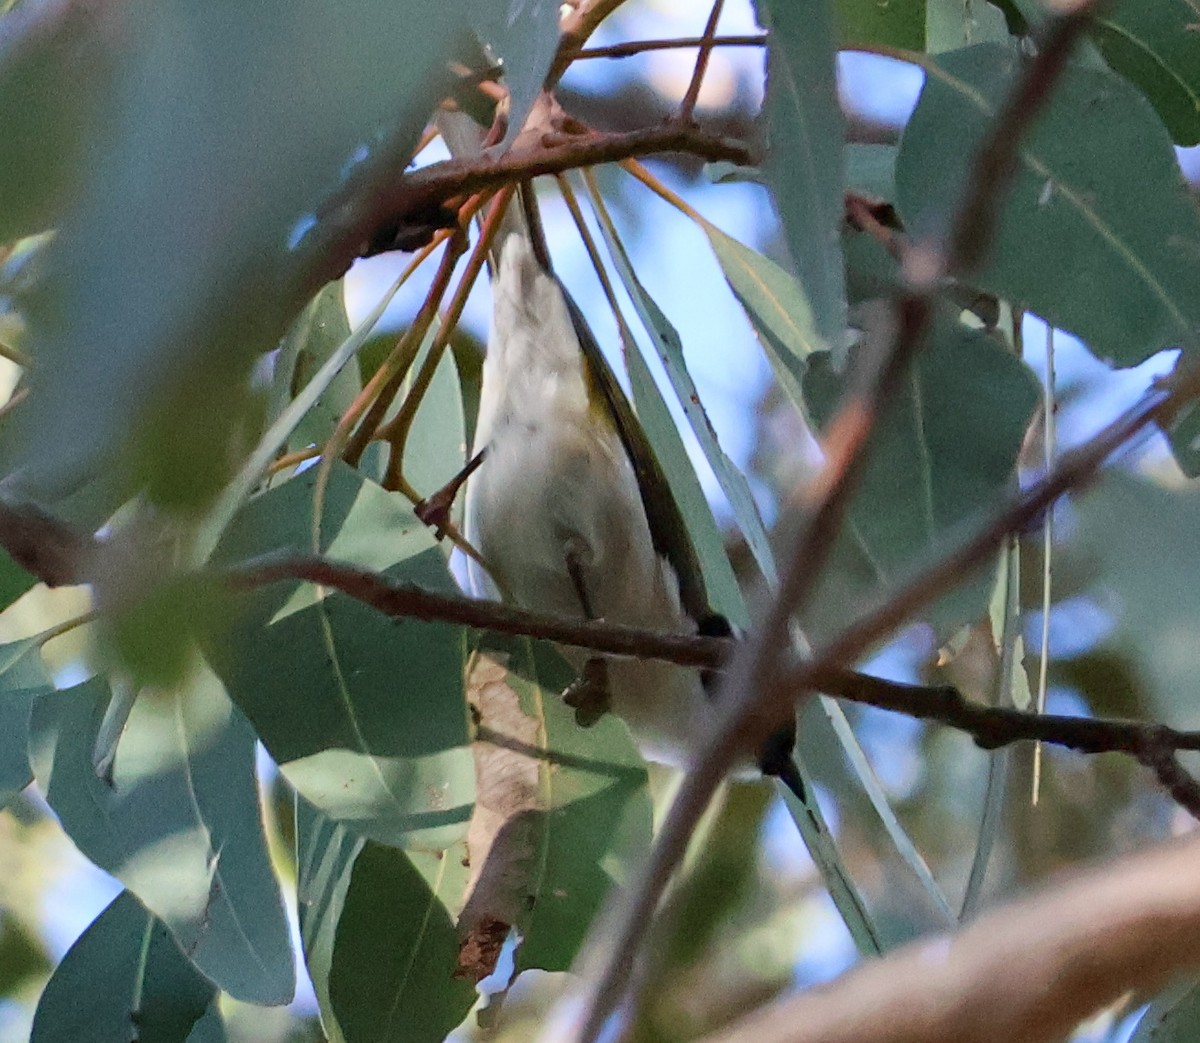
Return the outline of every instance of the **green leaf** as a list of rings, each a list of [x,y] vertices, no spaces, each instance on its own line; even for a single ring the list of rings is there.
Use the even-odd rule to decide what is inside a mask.
[[[32,1043],[112,1043],[133,1039],[141,1043],[178,1043],[187,1037],[215,997],[215,988],[190,963],[165,925],[144,909],[129,891],[122,892],[75,942],[47,984],[37,1007],[32,1032]]]
[[[44,4],[7,13],[0,20],[0,163],[0,244],[46,229],[56,223],[91,162],[88,151],[101,101],[111,88],[114,67],[112,10],[72,4]]]
[[[957,527],[995,508],[1012,489],[1019,451],[1040,397],[1037,381],[1024,364],[986,334],[970,330],[948,316],[939,314],[927,344],[914,363],[896,402],[880,421],[871,444],[869,462],[848,512],[846,529],[824,592],[806,618],[815,639],[827,636],[940,548]],[[925,616],[942,636],[986,613],[994,574],[988,568],[936,603]],[[828,356],[815,356],[803,385],[810,412],[820,428],[830,420],[844,388],[844,377],[834,371]]]
[[[1181,729],[1200,728],[1200,655],[1192,636],[1200,622],[1200,601],[1188,570],[1180,566],[1200,556],[1200,495],[1190,489],[1168,490],[1148,480],[1111,470],[1100,485],[1076,497],[1073,502],[1078,519],[1080,547],[1095,561],[1102,588],[1119,620],[1115,643],[1136,663],[1138,675],[1148,682],[1156,720]]]
[[[343,281],[339,280],[325,286],[307,305],[284,336],[275,367],[273,399],[267,415],[269,424],[276,421],[296,391],[305,386],[350,337],[351,333],[343,299]],[[291,434],[289,445],[293,450],[324,442],[333,432],[339,420],[362,388],[356,367],[345,366],[335,374]]]
[[[850,143],[845,146],[845,157],[848,189],[888,202],[895,200],[895,169],[898,147],[890,144],[872,144]]]
[[[469,872],[459,852],[402,851],[368,842],[355,859],[337,925],[328,984],[331,1005],[346,1043],[439,1043],[463,1020],[477,998],[473,983],[457,976],[459,940],[450,909],[461,900]]]
[[[768,151],[763,169],[775,201],[796,270],[812,311],[813,325],[835,352],[841,352],[846,324],[846,299],[839,233],[843,219],[843,124],[836,86],[833,0],[755,0],[760,22],[770,30],[764,112]]]
[[[227,1043],[228,1039],[225,1024],[218,1006],[215,1001],[196,1023],[187,1037],[186,1043]]]
[[[469,749],[463,681],[464,639],[460,627],[389,618],[341,594],[321,597],[312,585],[283,583],[249,595],[224,647],[211,652],[234,700],[248,717],[288,781],[320,810],[381,842],[441,849],[463,838],[474,795],[474,770]],[[320,526],[321,552],[336,560],[379,570],[436,591],[457,592],[440,548],[406,503],[340,463],[331,474]],[[218,553],[219,561],[234,561],[269,551],[311,551],[313,473],[306,472],[252,500],[232,524]]]
[[[1200,323],[1200,214],[1186,191],[1169,138],[1145,98],[1121,78],[1103,69],[1067,68],[1046,110],[1019,148],[1016,175],[1002,210],[989,261],[972,282],[985,290],[1028,309],[1085,340],[1096,355],[1124,366],[1136,364],[1165,347],[1191,344]],[[962,193],[972,155],[987,131],[1021,67],[1020,57],[1003,46],[984,44],[926,61],[926,86],[902,142],[896,173],[899,206],[908,228],[916,234],[941,234]]]
[[[460,33],[469,28],[466,0],[371,0],[345,8],[318,0],[278,0],[228,7],[167,0],[143,4],[121,24],[122,56],[114,87],[102,104],[103,142],[89,154],[89,175],[47,255],[49,273],[30,316],[34,355],[45,361],[31,377],[29,407],[21,411],[21,463],[28,465],[32,492],[42,501],[100,465],[114,468],[161,503],[191,508],[207,503],[228,478],[237,447],[254,421],[249,375],[259,355],[273,347],[309,297],[332,246],[347,234],[348,197],[367,199],[393,180],[449,79],[445,61]]]
[[[559,3],[555,0],[497,0],[497,2],[479,5],[475,17],[479,37],[502,62],[505,83],[509,90],[508,128],[502,148],[511,144],[523,127],[531,109],[541,90],[559,43]]]
[[[998,7],[984,0],[926,0],[926,50],[931,54],[955,49],[983,42],[1008,42],[1008,32],[1005,17]]]
[[[403,463],[405,477],[419,493],[428,495],[443,487],[459,472],[466,461],[467,446],[463,400],[457,368],[452,353],[447,349],[438,362],[433,378],[416,412],[405,444]],[[423,363],[432,339],[428,338],[413,367]],[[407,393],[413,383],[411,378],[405,382],[403,394]],[[461,498],[456,504],[456,512],[461,510]]]
[[[801,385],[808,360],[815,352],[827,350],[829,346],[816,330],[812,309],[804,290],[792,275],[766,257],[731,238],[712,226],[706,226],[705,230],[728,284],[749,318],[770,361],[780,386],[798,409],[804,408]]]
[[[864,900],[837,849],[837,844],[811,787],[807,789],[805,801],[801,801],[781,782],[777,787],[814,863],[817,867],[834,903],[860,954],[866,956],[878,955],[884,951],[885,945]],[[802,767],[805,777],[810,778],[810,774]],[[802,766],[802,761],[796,757],[797,766]]]
[[[35,638],[0,646],[0,807],[6,806],[29,784],[33,776],[29,761],[28,746],[30,711],[38,697],[52,691],[53,687],[39,654],[40,647]]]
[[[836,6],[842,47],[885,46],[920,51],[925,49],[926,17],[926,0],[892,0],[886,4],[874,0],[837,0]]]
[[[15,562],[7,552],[0,550],[0,610],[6,608],[34,586],[38,582],[36,578]]]
[[[465,954],[483,950],[483,957],[465,961],[474,978],[490,972],[487,949],[515,926],[522,940],[516,954],[516,969],[566,970],[573,964],[593,919],[614,883],[622,883],[650,844],[652,807],[647,793],[645,767],[623,722],[611,715],[582,730],[559,695],[574,673],[549,646],[488,638],[472,671],[471,700],[480,724],[476,755],[480,781],[479,802],[484,810],[470,836],[472,891],[460,921]]]
[[[1123,0],[1100,11],[1093,25],[1092,35],[1106,61],[1117,71],[1136,84],[1149,99],[1176,143],[1187,147],[1200,143],[1200,35],[1196,30],[1198,14],[1193,0],[1155,0],[1154,4],[1139,0]]]
[[[170,693],[143,693],[134,706],[118,748],[110,787],[98,777],[92,763],[96,739],[110,697],[107,684],[99,679],[39,698],[31,716],[30,757],[39,787],[71,838],[88,858],[114,875],[166,924],[199,970],[231,995],[253,1003],[280,1004],[290,1000],[294,987],[293,956],[279,888],[271,868],[259,809],[255,772],[255,737],[249,726],[228,700],[215,677],[198,666],[188,685]]]
[[[354,862],[367,842],[341,824],[326,817],[297,795],[295,799],[295,852],[297,872],[297,904],[301,942],[308,970],[318,1002],[323,1030],[330,1043],[344,1043],[345,1038],[334,1014],[329,989],[329,982],[338,922],[342,912]]]

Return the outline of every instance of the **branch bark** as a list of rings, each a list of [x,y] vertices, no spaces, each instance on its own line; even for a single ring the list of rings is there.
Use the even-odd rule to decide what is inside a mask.
[[[1066,879],[1038,895],[995,909],[952,938],[930,938],[863,965],[826,986],[783,1000],[706,1039],[705,1043],[965,1043],[1014,1039],[1026,1043],[1058,1043],[1078,1024],[1128,992],[1159,989],[1176,973],[1200,969],[1200,838],[1194,837]]]

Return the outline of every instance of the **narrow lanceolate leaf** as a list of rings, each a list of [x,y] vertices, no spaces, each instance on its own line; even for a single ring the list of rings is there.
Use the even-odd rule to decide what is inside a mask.
[[[1119,627],[1112,640],[1136,663],[1139,675],[1148,682],[1156,720],[1173,727],[1190,730],[1200,727],[1200,650],[1192,637],[1200,610],[1200,594],[1178,564],[1200,554],[1200,496],[1191,490],[1169,490],[1148,480],[1113,471],[1094,490],[1080,494],[1075,500],[1081,545],[1096,564],[1100,591],[1115,608]]]
[[[69,950],[47,984],[38,1005],[32,1031],[32,1043],[109,1043],[132,1041],[139,1043],[177,1043],[194,1038],[191,1034],[215,998],[216,988],[189,962],[165,925],[142,907],[130,891],[122,892],[96,919]]]
[[[143,693],[134,706],[117,750],[111,785],[99,778],[92,763],[97,737],[111,694],[101,679],[39,698],[31,717],[30,758],[39,787],[68,834],[85,855],[118,878],[149,909],[167,925],[186,954],[205,975],[235,997],[258,1004],[282,1004],[291,998],[294,987],[293,958],[281,895],[269,861],[260,813],[255,775],[255,734],[228,700],[215,677],[198,666],[188,685],[167,694]]]
[[[1010,491],[1020,447],[1039,400],[1038,383],[1026,366],[986,334],[968,329],[944,314],[937,319],[926,346],[912,366],[894,404],[880,420],[871,443],[869,462],[855,497],[824,590],[806,621],[818,638],[828,636],[887,588],[928,558],[959,527],[995,508]],[[925,616],[943,636],[978,619],[987,610],[994,573],[989,567],[934,604]],[[844,382],[826,355],[813,359],[804,387],[811,415],[822,427],[834,413]]]
[[[1019,145],[1014,183],[1006,193],[989,259],[973,280],[980,288],[1032,310],[1056,326],[1079,335],[1096,355],[1122,365],[1137,364],[1161,349],[1176,346],[1193,347],[1200,320],[1200,215],[1183,182],[1169,137],[1147,100],[1122,78],[1102,68],[1067,68],[1045,112]],[[903,138],[896,173],[899,206],[908,228],[918,234],[940,234],[962,196],[973,152],[983,139],[1021,68],[1021,57],[1003,46],[984,44],[926,61],[926,86]]]
[[[728,500],[736,522],[764,575],[773,581],[775,570],[766,530],[746,477],[725,452],[702,404],[684,358],[683,345],[676,329],[640,281],[605,209],[598,204],[596,211],[604,238],[628,293],[667,373],[678,402],[711,468]],[[637,353],[636,345],[626,355]]]
[[[297,906],[302,949],[319,1007],[323,1031],[330,1043],[344,1043],[345,1038],[333,1012],[329,991],[329,981],[337,929],[349,884],[352,865],[366,842],[343,825],[324,816],[298,795],[295,800],[295,852],[297,875]]]
[[[409,620],[395,621],[341,594],[323,596],[312,585],[282,583],[246,596],[229,638],[210,652],[232,695],[291,784],[324,813],[381,842],[435,849],[447,846],[464,837],[474,795],[474,771],[469,750],[463,682],[463,640],[460,628]],[[442,552],[407,504],[342,464],[333,469],[319,526],[322,552],[335,560],[380,570],[437,591],[456,592]],[[311,552],[313,473],[306,472],[252,500],[231,526],[217,556],[226,563],[270,551]]]
[[[818,331],[809,299],[804,289],[792,275],[761,254],[747,247],[710,225],[705,230],[727,281],[751,322],[768,356],[781,387],[798,409],[803,407],[802,382],[808,359],[815,353],[829,349],[829,344]]]
[[[811,305],[816,329],[837,352],[841,350],[846,322],[846,303],[839,233],[843,215],[843,129],[835,75],[836,38],[832,0],[756,0],[759,19],[770,31],[764,113],[769,151],[763,167],[782,222],[797,274]]]
[[[1196,32],[1200,13],[1194,0],[1157,0],[1153,4],[1139,0],[1123,0],[1100,10],[1094,24],[1093,37],[1110,65],[1138,86],[1150,100],[1177,144],[1191,147],[1200,141],[1200,33]]]
[[[852,878],[837,848],[836,843],[813,792],[810,787],[803,802],[786,787],[779,783],[778,788],[812,858],[818,869],[834,903],[860,954],[866,956],[877,955],[884,951],[884,942],[862,896]]]
[[[479,723],[476,745],[480,803],[469,837],[471,869],[470,894],[459,923],[462,971],[475,979],[489,973],[508,930],[515,927],[521,939],[515,969],[567,970],[573,963],[589,927],[614,882],[619,884],[650,843],[651,812],[644,765],[623,723],[610,715],[588,729],[581,729],[559,694],[573,673],[551,648],[522,641],[489,641],[474,662],[469,690]]]

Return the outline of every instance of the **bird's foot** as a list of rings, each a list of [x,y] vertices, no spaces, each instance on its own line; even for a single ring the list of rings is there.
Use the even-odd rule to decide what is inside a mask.
[[[600,658],[589,658],[585,664],[580,676],[563,691],[564,702],[575,711],[575,722],[582,728],[590,728],[612,709],[608,681],[607,660]]]

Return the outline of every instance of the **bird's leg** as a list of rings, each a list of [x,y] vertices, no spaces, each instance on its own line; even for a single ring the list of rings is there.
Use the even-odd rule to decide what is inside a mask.
[[[426,525],[434,527],[437,540],[444,538],[449,521],[451,507],[460,489],[483,461],[486,449],[481,449],[467,463],[446,485],[415,505],[414,512],[420,521]]]
[[[589,728],[611,710],[607,660],[601,657],[591,657],[585,663],[579,677],[563,691],[564,702],[574,710],[576,722],[581,728]],[[586,589],[579,550],[569,545],[565,557],[566,567],[586,619],[594,621],[595,617]]]

